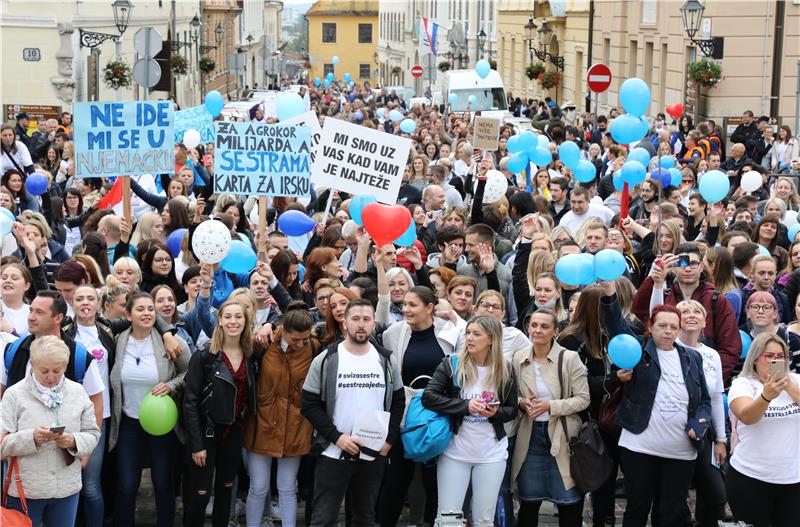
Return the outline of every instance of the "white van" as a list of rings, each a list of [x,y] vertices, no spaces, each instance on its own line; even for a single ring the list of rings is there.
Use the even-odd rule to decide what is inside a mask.
[[[464,112],[468,110],[472,112],[479,112],[485,116],[509,117],[507,97],[501,75],[495,70],[491,70],[487,77],[483,79],[478,76],[474,69],[447,71],[442,82],[442,88],[441,92],[442,100],[449,112]],[[469,99],[473,94],[477,99],[476,104],[470,104]],[[457,97],[455,103],[450,104],[450,97],[454,93]]]

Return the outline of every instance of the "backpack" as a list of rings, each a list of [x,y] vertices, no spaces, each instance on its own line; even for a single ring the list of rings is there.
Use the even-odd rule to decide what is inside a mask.
[[[420,390],[411,400],[407,410],[405,427],[400,431],[404,449],[404,457],[417,462],[427,462],[439,456],[449,445],[453,435],[449,416],[438,413],[425,407],[422,403],[422,397],[424,390]],[[458,358],[454,355],[450,355],[450,361],[454,376],[454,385],[458,388],[458,382],[455,374]]]
[[[88,352],[84,346],[78,342],[75,342],[75,360],[74,364],[75,374],[77,383],[82,384],[83,382],[86,370],[86,363]],[[9,345],[4,355],[4,366],[7,379],[12,366],[14,357],[17,351],[26,337],[18,339]]]

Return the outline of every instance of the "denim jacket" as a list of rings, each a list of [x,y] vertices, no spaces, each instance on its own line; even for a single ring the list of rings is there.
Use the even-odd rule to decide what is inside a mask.
[[[661,376],[661,371],[655,344],[651,338],[645,339],[633,333],[623,316],[616,296],[602,298],[601,303],[604,321],[610,338],[620,334],[632,334],[643,346],[642,360],[634,367],[632,379],[624,385],[624,394],[619,406],[615,422],[622,427],[635,434],[642,433],[648,426]],[[711,409],[710,398],[704,376],[701,356],[694,350],[675,344],[679,356],[685,384],[689,399],[687,411],[688,416],[686,432],[693,428],[698,439],[693,441],[687,436],[697,450],[701,450],[706,442],[702,440],[711,422]]]

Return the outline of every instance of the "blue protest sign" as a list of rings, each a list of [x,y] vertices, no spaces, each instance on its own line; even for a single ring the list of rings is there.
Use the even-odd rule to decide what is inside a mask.
[[[198,106],[175,112],[174,139],[174,144],[182,143],[184,133],[190,129],[195,129],[200,133],[201,139],[201,143],[214,143],[214,138],[213,117],[203,104]]]
[[[255,123],[215,122],[214,192],[221,194],[236,194],[268,196],[307,197],[310,193],[310,165],[311,131],[308,127],[281,124],[269,125]]]
[[[156,101],[152,102],[107,102],[74,104],[75,177],[111,177],[116,176],[167,173],[174,173],[174,111],[172,101]]]

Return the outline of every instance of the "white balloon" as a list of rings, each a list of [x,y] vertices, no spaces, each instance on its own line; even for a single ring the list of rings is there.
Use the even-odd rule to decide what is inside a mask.
[[[203,263],[215,264],[223,260],[228,253],[232,242],[230,231],[221,221],[213,220],[206,220],[199,225],[194,232],[192,238],[192,248],[199,261]]]
[[[496,202],[506,195],[508,187],[508,181],[501,171],[495,170],[489,170],[487,173],[487,179],[483,199],[483,204],[487,204]],[[477,189],[477,180],[476,178],[474,187]]]
[[[349,220],[345,222],[341,230],[341,234],[344,239],[348,238],[355,235],[359,228],[358,224],[353,220]]]
[[[791,210],[787,210],[783,219],[782,222],[788,229],[798,223],[798,212]]]
[[[201,137],[200,132],[195,129],[189,129],[184,132],[183,139],[183,145],[190,149],[197,147],[201,141]]]
[[[752,192],[756,190],[762,186],[763,182],[761,174],[755,170],[751,170],[742,175],[742,177],[740,185],[743,190],[747,192]]]

